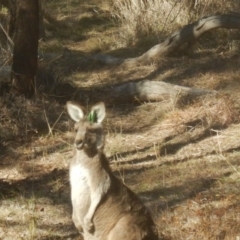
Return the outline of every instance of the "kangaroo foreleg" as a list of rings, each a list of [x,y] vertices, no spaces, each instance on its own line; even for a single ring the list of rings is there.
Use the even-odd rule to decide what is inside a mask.
[[[100,187],[93,189],[92,193],[91,194],[91,203],[87,213],[84,218],[84,226],[88,232],[93,232],[94,230],[93,218],[97,208],[102,199],[108,191],[110,187],[110,180],[107,176],[107,181]]]

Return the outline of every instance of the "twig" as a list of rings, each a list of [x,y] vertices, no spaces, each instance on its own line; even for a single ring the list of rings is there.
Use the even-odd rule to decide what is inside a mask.
[[[13,47],[14,45],[14,44],[12,40],[8,34],[3,27],[1,23],[0,22],[0,27],[7,38],[9,42],[10,42]]]
[[[46,113],[45,109],[44,111],[44,115],[48,126],[49,131],[49,135],[54,135],[52,133],[52,129],[49,123]]]

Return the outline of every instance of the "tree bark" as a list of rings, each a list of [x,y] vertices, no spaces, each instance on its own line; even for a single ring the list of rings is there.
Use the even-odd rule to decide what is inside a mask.
[[[22,95],[22,94],[26,97],[31,97],[35,92],[35,78],[37,71],[38,44],[39,28],[39,5],[38,0],[15,0],[16,7],[16,18],[14,27],[12,35],[14,44],[13,57],[12,71],[11,75],[12,85],[12,94]]]

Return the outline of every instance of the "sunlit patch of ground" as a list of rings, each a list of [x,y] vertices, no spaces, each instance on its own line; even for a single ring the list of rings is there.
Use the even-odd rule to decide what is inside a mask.
[[[195,240],[200,239],[237,240],[240,236],[240,139],[239,112],[240,108],[239,85],[240,65],[239,55],[226,53],[219,54],[209,50],[199,50],[189,56],[162,59],[158,62],[148,66],[125,67],[121,66],[110,67],[102,66],[94,62],[84,62],[85,57],[102,49],[111,53],[111,48],[104,48],[103,35],[115,30],[104,14],[108,14],[107,9],[101,11],[92,0],[80,10],[76,1],[64,1],[60,2],[48,1],[49,13],[52,6],[52,16],[57,22],[45,24],[52,35],[42,46],[43,50],[62,51],[65,46],[70,50],[66,58],[61,58],[59,75],[76,88],[75,96],[79,93],[84,104],[91,104],[94,99],[105,101],[104,97],[97,99],[95,93],[101,89],[109,88],[114,84],[119,84],[130,81],[146,80],[165,81],[173,84],[215,90],[217,94],[210,97],[206,96],[186,102],[175,103],[175,101],[154,103],[147,102],[136,105],[130,104],[112,104],[107,101],[107,118],[105,122],[106,140],[106,153],[114,171],[132,190],[138,194],[152,213],[163,239]],[[81,239],[72,222],[71,217],[70,191],[68,177],[68,166],[73,154],[73,124],[68,118],[63,102],[59,103],[52,95],[42,99],[25,100],[21,98],[13,101],[6,96],[1,96],[0,130],[0,239]],[[61,91],[68,94],[69,89],[62,87]],[[99,16],[103,21],[96,24]],[[97,37],[103,34],[99,42]]]

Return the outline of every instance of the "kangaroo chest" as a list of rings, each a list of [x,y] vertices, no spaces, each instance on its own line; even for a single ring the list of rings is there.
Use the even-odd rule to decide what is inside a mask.
[[[87,169],[79,164],[77,164],[70,167],[70,174],[71,194],[71,199],[74,207],[78,208],[84,215],[88,208],[90,204],[91,193],[88,178],[89,180],[89,173]]]
[[[88,169],[80,164],[75,164],[70,167],[70,180],[71,188],[75,188],[79,189],[80,193],[82,191],[87,191],[85,190],[89,189],[88,179],[89,177],[89,173]]]

